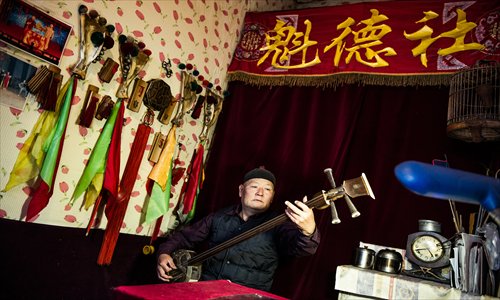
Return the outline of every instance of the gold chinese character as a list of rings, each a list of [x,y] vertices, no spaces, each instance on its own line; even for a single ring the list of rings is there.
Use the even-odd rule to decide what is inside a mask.
[[[350,28],[355,22],[353,18],[348,18],[342,23],[337,26],[337,29],[344,29],[340,36],[332,40],[332,43],[324,48],[325,53],[330,50],[333,46],[336,46],[336,50],[334,58],[334,65],[338,66],[342,54],[344,50],[349,52],[345,60],[346,64],[350,63],[351,60],[354,55],[358,62],[371,67],[384,67],[389,65],[389,63],[381,57],[381,53],[385,56],[393,56],[397,55],[396,51],[391,47],[386,47],[377,51],[372,49],[374,47],[383,44],[381,40],[385,35],[392,31],[391,27],[385,24],[375,25],[389,19],[384,15],[379,15],[379,11],[375,9],[371,9],[372,17],[357,24],[363,24],[366,26],[359,31],[355,31]],[[349,34],[353,34],[354,46],[346,48],[346,42],[343,41]],[[364,48],[364,58],[361,52]]]
[[[271,36],[266,33],[266,46],[260,49],[262,51],[267,51],[259,60],[257,64],[258,65],[262,64],[273,51],[274,53],[271,64],[274,68],[285,69],[295,69],[308,67],[316,65],[321,62],[318,55],[318,50],[316,50],[315,59],[309,62],[306,62],[306,56],[308,48],[309,47],[317,44],[317,41],[313,41],[309,40],[309,37],[312,25],[309,20],[304,21],[306,28],[305,34],[301,32],[296,32],[296,29],[292,26],[285,26],[284,22],[280,20],[276,20],[275,28],[270,32],[274,34]],[[291,66],[289,65],[284,65],[286,61],[290,61],[290,57],[300,52],[302,52],[302,57],[301,64]],[[288,48],[290,43],[292,47]]]
[[[421,29],[411,34],[407,34],[406,31],[404,33],[405,37],[410,40],[420,40],[420,44],[416,47],[412,49],[412,53],[414,57],[420,54],[420,59],[422,64],[427,68],[427,59],[426,50],[433,42],[440,37],[436,37],[432,38],[433,29],[426,25],[424,25]],[[429,12],[424,12],[424,18],[423,18],[415,23],[421,23],[426,22],[435,18],[439,16],[439,15],[432,11],[427,11]]]
[[[351,26],[355,23],[354,19],[353,19],[349,17],[343,22],[337,26],[337,30],[344,29],[342,33],[336,38],[332,39],[332,43],[325,47],[324,49],[324,53],[325,53],[331,49],[332,47],[336,46],[336,49],[334,59],[334,66],[338,66],[344,48],[346,43],[342,40],[346,37],[351,33],[352,33],[352,29],[349,27]]]
[[[454,53],[469,50],[480,50],[484,49],[484,46],[478,43],[471,43],[465,44],[464,39],[467,32],[468,32],[477,26],[474,22],[467,22],[466,18],[466,14],[462,9],[457,9],[457,21],[455,29],[445,32],[435,37],[432,38],[433,30],[430,26],[425,25],[414,33],[408,34],[404,32],[405,37],[409,40],[420,40],[420,44],[411,50],[414,57],[420,55],[421,64],[427,67],[427,48],[438,39],[444,37],[456,39],[452,46],[438,50],[437,52],[439,55],[444,56]],[[424,12],[424,18],[423,18],[415,23],[424,23],[439,16],[438,14],[432,11]]]
[[[465,44],[464,40],[466,33],[478,26],[473,22],[467,22],[466,18],[466,14],[462,9],[457,9],[457,24],[455,29],[443,33],[439,36],[442,37],[455,38],[455,41],[453,45],[447,48],[441,49],[438,52],[438,54],[443,56],[448,55],[452,53],[463,51],[472,50],[481,50],[485,48],[484,46],[478,43],[471,43]]]

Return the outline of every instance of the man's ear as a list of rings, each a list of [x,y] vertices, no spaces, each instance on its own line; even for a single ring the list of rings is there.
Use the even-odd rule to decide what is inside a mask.
[[[238,189],[239,191],[239,197],[241,198],[243,194],[244,185],[242,184],[240,184]]]

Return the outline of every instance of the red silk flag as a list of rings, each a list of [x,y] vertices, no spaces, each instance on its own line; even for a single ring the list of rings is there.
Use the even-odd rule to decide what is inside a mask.
[[[121,138],[123,127],[123,121],[125,106],[123,102],[116,118],[113,134],[108,152],[108,158],[106,164],[103,186],[101,193],[101,196],[106,196],[107,200],[105,213],[108,220],[112,218],[113,207],[116,203],[116,199],[118,198],[118,192],[120,180],[120,162],[121,142]]]
[[[186,188],[186,192],[183,199],[184,205],[183,210],[183,214],[188,214],[193,208],[195,199],[198,193],[201,180],[200,172],[202,171],[204,151],[204,146],[200,143],[197,150],[196,149],[195,157],[193,161],[193,165],[190,174],[189,172],[188,184]]]
[[[462,68],[473,65],[480,60],[491,60],[500,61],[500,50],[498,46],[498,35],[494,33],[500,25],[500,9],[497,1],[486,0],[466,1],[427,0],[423,1],[389,1],[364,3],[296,10],[267,12],[250,12],[246,14],[243,31],[228,71],[228,80],[240,80],[251,84],[268,85],[335,86],[346,83],[374,84],[400,86],[409,85],[448,85],[451,74]]]
[[[177,213],[180,223],[188,223],[194,216],[195,209],[196,207],[197,197],[203,183],[204,175],[203,167],[204,147],[202,143],[200,143],[197,150],[193,154],[190,164],[187,171],[187,177],[184,182],[179,197]]]

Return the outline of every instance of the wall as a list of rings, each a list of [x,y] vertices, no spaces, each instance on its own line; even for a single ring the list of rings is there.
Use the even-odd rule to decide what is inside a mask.
[[[78,56],[78,6],[84,3],[90,10],[94,9],[116,27],[115,46],[105,54],[101,61],[90,66],[85,80],[80,80],[72,103],[61,160],[54,185],[54,193],[48,205],[33,222],[37,223],[82,228],[87,226],[91,211],[82,208],[83,196],[76,200],[71,207],[69,201],[87,162],[105,121],[94,120],[88,129],[75,124],[81,109],[88,85],[93,84],[100,88],[99,94],[114,96],[118,87],[119,76],[115,75],[110,83],[100,82],[97,76],[102,64],[108,56],[119,62],[117,37],[119,33],[133,36],[136,40],[144,42],[152,52],[151,58],[140,76],[145,80],[161,78],[169,85],[174,96],[179,97],[180,85],[180,75],[177,63],[192,63],[206,79],[225,90],[226,86],[226,70],[231,60],[232,54],[240,32],[246,11],[260,11],[290,9],[293,1],[257,0],[236,1],[224,0],[210,0],[105,1],[84,0],[86,1],[37,1],[36,5],[54,17],[73,26],[73,32],[69,40],[60,65],[65,82],[69,79],[71,66],[76,63]],[[31,97],[22,110],[0,105],[0,154],[0,188],[5,187],[22,144],[28,137],[41,112]],[[129,204],[121,232],[142,235],[151,235],[151,227],[139,223],[145,199],[145,183],[152,166],[147,160],[154,133],[160,131],[166,135],[172,125],[163,125],[156,120],[153,127]],[[16,220],[23,220],[29,199],[30,188],[29,184],[23,184],[0,195],[0,218]],[[202,117],[195,119],[185,116],[181,127],[177,131],[177,141],[183,144],[178,153],[181,166],[187,167],[198,143],[202,125]],[[122,139],[121,168],[123,172],[138,125],[146,109],[143,104],[138,114],[126,109]],[[0,49],[37,67],[46,63],[2,43]],[[171,59],[175,75],[167,79],[160,63],[165,59]],[[169,207],[174,207],[177,202],[183,179],[172,190],[173,197]],[[174,226],[175,217],[170,219],[171,209],[162,223],[162,231]],[[105,217],[98,228],[104,228],[106,224]]]
[[[153,138],[151,133],[121,231],[111,266],[99,267],[96,262],[103,236],[103,230],[93,230],[87,237],[84,232],[92,212],[81,208],[83,197],[76,200],[73,206],[68,203],[105,122],[94,119],[90,128],[86,129],[75,124],[88,84],[99,86],[101,93],[115,97],[119,76],[115,76],[109,84],[99,82],[97,75],[105,58],[111,57],[118,62],[118,49],[115,45],[99,63],[89,66],[86,80],[80,81],[73,100],[60,164],[54,186],[54,193],[48,205],[32,223],[24,222],[24,216],[29,199],[30,185],[23,184],[7,192],[0,193],[0,276],[3,296],[14,299],[110,299],[113,286],[156,283],[155,278],[155,256],[143,256],[142,247],[150,241],[151,228],[140,224],[141,211],[145,200],[145,181],[152,167],[147,158]],[[289,9],[291,1],[265,0],[210,0],[102,1],[87,0],[83,1],[31,1],[54,17],[74,26],[60,65],[65,83],[70,75],[70,69],[78,58],[78,6],[83,3],[90,9],[94,9],[125,35],[132,35],[152,51],[151,59],[141,76],[145,80],[160,78],[170,85],[174,97],[179,97],[180,77],[176,62],[192,63],[211,82],[226,89],[226,72],[240,32],[246,11],[257,11]],[[0,190],[5,187],[21,146],[28,137],[40,113],[35,102],[30,99],[21,111],[0,104]],[[197,145],[203,118],[196,120],[186,116],[182,127],[177,130],[177,137],[182,146],[179,156],[182,165],[186,168]],[[138,114],[126,109],[122,138],[121,167],[123,171],[137,127],[145,111],[144,105]],[[12,55],[37,67],[46,63],[0,42],[0,50]],[[160,62],[166,57],[173,61],[174,76],[166,78]],[[153,131],[167,134],[171,126],[154,121]],[[162,226],[163,232],[174,225],[170,210]],[[182,180],[173,189],[172,207],[177,203]],[[105,217],[98,228],[105,228]]]

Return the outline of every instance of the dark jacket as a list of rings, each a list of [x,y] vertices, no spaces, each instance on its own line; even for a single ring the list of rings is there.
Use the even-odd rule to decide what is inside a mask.
[[[267,231],[258,234],[210,257],[203,264],[201,280],[207,280],[228,279],[235,283],[262,290],[269,291],[272,284],[274,273],[277,267],[280,255],[304,256],[314,254],[319,244],[320,237],[318,230],[310,237],[303,235],[294,223],[288,221]],[[235,205],[211,214],[190,226],[174,233],[168,237],[167,241],[160,245],[159,254],[165,253],[172,254],[173,251],[181,249],[193,249],[203,241],[207,240],[210,248],[211,248],[263,223],[268,220],[273,219],[277,214],[272,212],[268,212],[250,217],[246,222],[239,217],[240,205]]]

